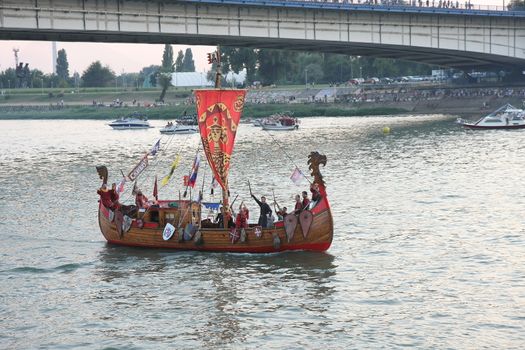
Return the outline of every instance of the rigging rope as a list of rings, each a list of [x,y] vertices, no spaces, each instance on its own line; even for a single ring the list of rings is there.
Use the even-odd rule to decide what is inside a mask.
[[[298,170],[302,173],[304,178],[311,184],[312,184],[312,182],[308,177],[304,176],[304,173],[297,165],[291,157],[281,145],[274,137],[269,130],[268,130],[262,129],[267,132],[267,133],[277,145],[285,155]]]

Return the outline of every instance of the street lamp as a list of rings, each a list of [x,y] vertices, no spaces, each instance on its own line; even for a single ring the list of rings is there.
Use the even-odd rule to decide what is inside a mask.
[[[306,67],[305,69],[305,87],[307,90],[308,86],[308,81],[307,76],[308,78],[307,73],[308,71]]]
[[[363,78],[362,73],[362,66],[359,67],[360,73],[360,78],[362,79]]]
[[[41,77],[40,81],[41,79],[41,93],[43,96],[44,93],[43,80]]]

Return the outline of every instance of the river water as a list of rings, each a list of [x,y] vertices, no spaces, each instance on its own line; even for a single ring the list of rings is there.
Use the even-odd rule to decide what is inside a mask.
[[[298,131],[268,133],[248,124],[240,126],[231,173],[232,195],[246,202],[257,220],[256,204],[248,197],[247,179],[257,195],[275,195],[281,205],[293,206],[293,195],[308,187],[294,185],[289,179],[295,163],[306,173],[306,156],[312,149],[327,155],[328,162],[323,171],[334,216],[335,230],[333,245],[326,253],[299,252],[263,255],[185,252],[134,249],[107,245],[98,229],[96,189],[101,185],[94,166],[106,163],[112,181],[118,180],[120,171],[128,172],[159,137],[158,129],[115,132],[101,121],[45,120],[1,121],[2,139],[0,146],[0,349],[333,349],[394,348],[519,349],[525,344],[525,259],[523,173],[525,166],[525,131],[466,131],[454,125],[452,116],[420,116],[304,119]],[[139,185],[150,194],[154,175],[164,176],[177,153],[184,155],[171,183],[160,191],[160,197],[178,198],[182,176],[188,172],[199,142],[198,135],[162,137],[163,150]],[[209,184],[210,174],[203,165],[198,183]],[[391,127],[390,135],[381,133],[384,126]]]

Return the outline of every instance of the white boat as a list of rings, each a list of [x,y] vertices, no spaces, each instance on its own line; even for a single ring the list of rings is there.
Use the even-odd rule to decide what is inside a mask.
[[[134,115],[132,116],[122,117],[108,124],[110,126],[114,129],[118,130],[129,129],[146,129],[151,127],[146,117],[138,116]]]
[[[456,122],[464,127],[474,129],[518,129],[525,128],[525,111],[521,109],[516,108],[509,104],[506,104],[495,111],[483,117],[474,123],[470,123],[462,118],[458,118]]]
[[[197,133],[198,131],[198,126],[194,125],[186,125],[175,122],[168,122],[168,124],[164,127],[160,129],[160,133],[165,134],[188,134]]]
[[[287,114],[276,114],[264,120],[261,124],[263,130],[293,130],[298,129],[299,125],[299,121],[295,118],[294,118]]]

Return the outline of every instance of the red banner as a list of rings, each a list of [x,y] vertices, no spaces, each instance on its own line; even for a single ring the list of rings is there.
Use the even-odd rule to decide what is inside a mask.
[[[196,90],[195,93],[198,117],[198,122],[204,151],[217,181],[223,189],[227,189],[228,183],[228,176],[231,157],[234,145],[235,137],[244,105],[246,90],[220,90]]]

